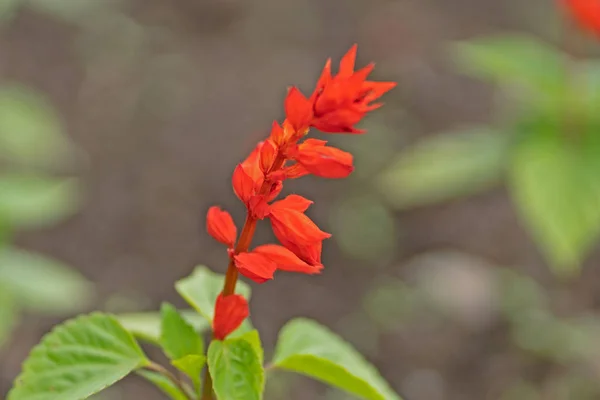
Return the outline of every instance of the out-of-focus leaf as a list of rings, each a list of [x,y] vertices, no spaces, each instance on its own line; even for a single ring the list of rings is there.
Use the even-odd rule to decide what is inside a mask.
[[[213,340],[209,346],[208,355],[208,365],[213,381],[213,386],[218,400],[261,400],[264,389],[264,370],[254,344],[242,338],[236,338],[223,341]]]
[[[217,296],[222,292],[225,277],[210,271],[207,267],[198,266],[191,275],[177,282],[175,286],[178,293],[193,307],[211,323],[214,316],[214,308]],[[243,282],[239,281],[236,287],[236,293],[241,294],[248,300],[250,296],[250,287]]]
[[[32,166],[45,166],[64,161],[65,157],[72,151],[72,145],[64,134],[61,122],[49,103],[40,94],[18,85],[0,87],[0,157],[4,158],[21,165]]]
[[[87,18],[97,17],[102,13],[108,12],[120,3],[120,0],[87,0],[83,1],[77,0],[25,0],[33,9],[49,14],[53,16],[73,23],[84,24]]]
[[[490,79],[507,88],[516,88],[523,94],[533,98],[537,101],[553,101],[564,92],[565,84],[565,75],[564,71],[565,55],[543,42],[533,37],[524,35],[503,35],[499,36],[488,37],[457,43],[452,48],[455,60],[463,68],[469,73],[485,79]]]
[[[338,206],[332,207],[332,225],[334,232],[334,237],[344,252],[354,258],[367,261],[381,260],[390,256],[398,245],[394,216],[374,196],[362,196],[344,198]]]
[[[272,363],[275,367],[293,371],[312,377],[365,399],[380,400],[399,400],[400,398],[389,386],[374,367],[370,364],[353,348],[341,338],[324,327],[313,321],[300,318],[291,321],[282,328],[280,334]]]
[[[556,274],[563,275],[572,275],[579,271],[580,262],[595,242],[600,231],[600,183],[596,161],[574,143],[567,143],[556,137],[538,137],[523,141],[515,148],[510,171],[510,184],[512,195],[522,217]]]
[[[186,321],[172,305],[164,303],[161,308],[161,331],[160,342],[165,352],[171,360],[176,360],[188,355],[204,355],[204,342],[193,326]]]
[[[49,225],[60,220],[76,211],[79,203],[79,191],[77,182],[73,179],[58,179],[33,175],[12,174],[8,175],[0,175],[0,218],[5,219],[10,225],[20,227],[37,227]]]
[[[542,286],[531,278],[511,270],[503,269],[498,271],[499,278],[498,283],[500,287],[501,305],[502,311],[510,318],[515,318],[535,310],[543,310],[547,309],[549,302],[548,297]]]
[[[188,398],[172,381],[160,374],[152,371],[141,370],[136,372],[138,374],[146,379],[157,387],[171,399],[174,400],[188,400]]]
[[[12,19],[17,11],[19,6],[22,2],[22,0],[3,0],[0,4],[0,25],[5,22],[12,20]]]
[[[161,326],[161,315],[157,312],[146,312],[142,313],[135,313],[121,314],[116,316],[120,323],[132,334],[139,339],[158,345],[160,344]],[[207,330],[209,325],[206,319],[193,310],[183,310],[179,312],[189,325],[193,326],[196,332],[199,334]]]
[[[18,318],[18,308],[13,293],[5,287],[0,280],[0,348],[6,342]]]
[[[9,287],[16,298],[17,303],[23,307],[43,312],[56,313],[70,313],[86,306],[91,298],[93,291],[92,285],[81,275],[77,271],[70,268],[58,261],[39,255],[11,248],[0,249],[0,284]]]
[[[492,132],[484,127],[463,132],[449,133],[424,140],[400,154],[397,160],[381,173],[377,181],[379,189],[391,204],[400,209],[439,202],[456,197],[481,191],[489,188],[498,182],[502,174],[508,146],[508,137],[500,133]]]
[[[111,315],[97,313],[70,320],[54,328],[32,351],[23,365],[23,369],[6,399],[11,400],[79,400],[84,399],[115,383],[134,370],[143,367],[149,363],[141,349],[132,336]]]

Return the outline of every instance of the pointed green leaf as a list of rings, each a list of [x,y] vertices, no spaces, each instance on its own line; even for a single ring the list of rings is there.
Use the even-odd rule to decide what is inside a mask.
[[[213,380],[213,387],[218,400],[261,400],[264,389],[264,370],[254,346],[247,340],[237,338],[224,341],[219,341],[215,340],[210,343],[208,354],[208,362],[209,370]]]
[[[134,313],[120,314],[116,316],[120,323],[132,334],[138,339],[158,345],[160,345],[161,325],[161,317],[160,313],[154,312],[143,312],[141,313]],[[205,319],[194,310],[183,310],[179,312],[188,324],[192,326],[197,334],[200,334],[208,329],[209,325]]]
[[[324,327],[313,321],[300,318],[291,321],[284,326],[280,334],[272,363],[274,367],[294,371],[312,377],[365,399],[374,400],[399,400],[400,398],[390,387],[375,368],[370,364],[352,347],[341,338]]]
[[[517,205],[521,215],[555,272],[560,275],[571,275],[579,271],[580,262],[596,241],[600,232],[600,184],[596,159],[581,148],[552,137],[539,137],[522,142],[515,150],[510,173],[510,185],[513,198]]]
[[[152,383],[173,400],[188,400],[188,398],[172,381],[168,379],[164,376],[156,372],[144,370],[141,370],[136,373],[138,374]]]
[[[115,383],[134,370],[144,366],[149,363],[139,346],[133,338],[118,322],[112,315],[96,313],[68,321],[56,327],[42,339],[41,343],[34,348],[24,363],[22,372],[15,382],[15,386],[9,393],[7,400],[82,400]]]
[[[427,139],[401,153],[396,161],[383,171],[377,182],[381,192],[394,207],[401,209],[439,202],[460,196],[486,190],[500,181],[508,146],[509,137],[501,133],[493,132],[486,128],[474,128],[467,131],[445,134]]]
[[[190,354],[176,360],[173,360],[171,364],[176,368],[187,375],[191,380],[197,393],[200,392],[201,380],[201,372],[206,361],[206,357],[204,355],[194,354]]]
[[[162,318],[161,325],[161,334],[160,341],[164,351],[171,360],[176,360],[188,355],[204,355],[204,345],[203,340],[198,334],[193,326],[188,323],[171,304],[164,303],[161,308],[161,314]]]
[[[537,100],[544,101],[544,97],[553,98],[564,90],[564,63],[565,55],[543,42],[531,36],[521,35],[505,35],[501,36],[486,37],[455,44],[452,50],[456,61],[468,72],[479,77],[493,80],[506,87],[520,89]]]
[[[177,282],[175,286],[179,294],[193,307],[211,323],[214,316],[214,308],[217,296],[221,293],[225,276],[214,273],[204,266],[198,266],[191,275]],[[250,287],[243,282],[238,281],[236,288],[236,293],[241,294],[248,300],[250,296]]]
[[[80,273],[55,260],[50,259],[40,255],[23,251],[13,248],[5,248],[0,250],[0,283],[9,287],[15,296],[17,303],[24,307],[40,311],[54,313],[69,313],[85,307],[89,302],[93,293],[93,286]]]
[[[58,179],[33,175],[11,174],[0,176],[0,218],[5,220],[14,227],[27,228],[46,226],[57,222],[73,213],[77,210],[79,203],[78,197],[80,193],[75,179]]]

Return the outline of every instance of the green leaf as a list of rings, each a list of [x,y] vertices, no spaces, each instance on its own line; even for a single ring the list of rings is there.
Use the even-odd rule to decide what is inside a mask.
[[[400,398],[389,386],[374,367],[370,364],[352,347],[341,338],[316,322],[300,318],[291,321],[284,326],[280,334],[272,363],[275,367],[293,371],[309,376],[339,388],[364,399],[375,400],[399,400]]]
[[[582,259],[594,244],[600,231],[600,184],[596,157],[586,152],[585,148],[576,146],[572,143],[565,143],[559,138],[537,136],[521,142],[514,152],[510,173],[510,186],[513,198],[516,203],[522,217],[556,274],[564,276],[577,273]]]
[[[208,362],[209,370],[213,380],[213,387],[218,400],[261,400],[264,389],[264,370],[260,358],[251,342],[240,338],[223,341],[212,340],[208,352]]]
[[[175,286],[178,293],[193,307],[211,323],[214,316],[214,308],[216,299],[222,290],[225,276],[214,273],[204,266],[198,266],[191,275],[177,282]],[[248,300],[250,296],[250,287],[243,282],[238,281],[236,288],[236,293],[241,294]]]
[[[7,341],[12,330],[18,319],[18,307],[16,303],[15,297],[11,291],[0,283],[0,348]]]
[[[27,252],[13,248],[0,249],[0,284],[9,288],[15,296],[18,304],[24,307],[43,312],[54,313],[70,313],[86,306],[89,302],[93,293],[93,286],[80,273],[55,260],[36,254]]]
[[[138,339],[158,345],[160,345],[161,327],[161,317],[160,313],[154,312],[145,312],[143,313],[134,313],[120,314],[116,316],[120,323],[132,334]],[[187,323],[193,327],[196,333],[200,334],[208,329],[209,325],[205,319],[194,310],[183,310],[178,313],[184,318]]]
[[[261,366],[264,361],[264,351],[261,343],[260,336],[257,330],[252,330],[245,333],[235,338],[247,341],[251,345],[258,356]]]
[[[16,380],[13,389],[9,392],[7,400],[82,400],[115,383],[134,370],[147,365],[149,362],[132,336],[111,315],[96,313],[79,317],[55,327],[32,351],[23,365],[23,371]]]
[[[445,134],[424,140],[400,154],[397,160],[384,170],[377,180],[378,188],[390,203],[397,208],[402,209],[439,202],[453,198],[485,190],[491,187],[499,181],[503,170],[509,137],[500,133],[493,132],[486,128],[474,128],[467,131]]]
[[[44,166],[53,165],[57,162],[62,162],[73,150],[72,145],[64,133],[61,122],[49,102],[38,93],[20,85],[8,85],[0,88],[0,156],[19,165],[32,166]]]
[[[176,360],[188,355],[204,355],[204,344],[202,339],[193,326],[188,323],[178,312],[173,306],[167,303],[163,303],[161,310],[162,321],[161,322],[161,336],[160,341],[165,352],[171,360]]]
[[[120,0],[88,0],[84,1],[70,0],[26,0],[33,9],[40,12],[46,13],[52,16],[69,22],[81,24],[89,23],[87,20],[94,17],[99,18],[109,16],[110,8],[117,6]]]
[[[173,382],[162,375],[156,372],[144,370],[137,371],[137,375],[138,374],[152,383],[173,400],[188,400],[188,398]]]
[[[201,382],[201,378],[200,378],[202,369],[206,361],[206,357],[204,355],[194,354],[190,354],[176,360],[173,360],[171,364],[176,368],[186,374],[191,380],[197,393],[200,392]]]
[[[74,213],[79,208],[79,188],[76,179],[61,179],[31,175],[14,174],[0,176],[0,218],[5,220],[13,226],[24,228],[38,227],[53,224]]]
[[[531,36],[521,35],[504,35],[483,38],[457,43],[452,48],[454,57],[457,63],[469,73],[481,78],[490,79],[505,87],[520,89],[521,94],[529,95],[537,101],[544,101],[547,96],[551,100],[564,91],[565,84],[564,61],[566,56],[552,47]]]

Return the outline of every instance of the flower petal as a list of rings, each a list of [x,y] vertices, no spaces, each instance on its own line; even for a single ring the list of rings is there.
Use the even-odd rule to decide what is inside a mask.
[[[296,132],[297,133],[301,132],[308,128],[313,117],[312,104],[296,87],[291,87],[285,100],[285,108],[286,118],[290,123]]]
[[[234,261],[237,268],[240,273],[250,279],[258,283],[263,283],[269,280],[273,279],[273,275],[277,268],[277,264],[261,253],[245,252],[244,253],[240,253],[234,256]]]
[[[217,206],[209,207],[207,214],[207,231],[214,239],[230,247],[233,247],[237,236],[237,229],[230,214],[226,211],[222,210]]]
[[[287,241],[301,245],[314,243],[330,237],[332,235],[319,229],[318,226],[303,213],[289,208],[272,208],[269,216],[274,234],[281,241]]]
[[[298,150],[294,157],[298,163],[302,164],[307,170],[314,175],[325,178],[344,178],[351,174],[354,169],[353,164],[353,158],[352,154],[343,151],[334,147],[326,146],[323,141],[308,139],[298,147]]]
[[[271,207],[274,209],[289,209],[294,210],[300,212],[305,212],[310,206],[313,202],[299,195],[292,194],[287,196],[287,197],[272,204]]]
[[[252,178],[246,171],[246,170],[242,164],[238,164],[234,171],[232,180],[234,192],[239,199],[246,204],[247,204],[249,200],[255,191],[255,182]]]

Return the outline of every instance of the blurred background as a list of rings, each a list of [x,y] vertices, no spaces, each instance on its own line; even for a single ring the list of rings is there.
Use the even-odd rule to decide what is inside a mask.
[[[245,213],[230,188],[232,168],[266,135],[273,119],[283,119],[282,102],[289,84],[310,92],[327,57],[337,60],[356,41],[359,45],[359,64],[378,63],[373,79],[398,81],[400,86],[384,98],[386,105],[365,120],[366,136],[319,135],[355,155],[356,171],[348,180],[328,181],[309,177],[286,184],[286,193],[296,192],[316,201],[308,214],[334,238],[324,245],[325,272],[319,277],[279,274],[274,282],[253,289],[252,316],[270,355],[281,325],[295,316],[308,316],[333,328],[366,355],[406,400],[590,400],[600,398],[600,315],[600,253],[594,249],[599,224],[590,223],[586,213],[573,228],[575,240],[545,234],[545,224],[527,213],[518,179],[505,179],[505,150],[510,137],[491,128],[512,102],[499,102],[494,84],[462,73],[448,50],[451,43],[503,32],[528,33],[561,47],[560,13],[545,0],[253,0],[0,0],[0,226],[0,399],[7,392],[29,350],[52,325],[73,314],[96,309],[120,313],[158,309],[161,300],[184,306],[172,285],[200,263],[224,273],[228,254],[204,232],[204,216],[209,205],[222,205],[241,225]],[[276,371],[268,384],[267,398],[343,400],[351,397],[309,380]],[[102,393],[103,400],[162,399],[162,394],[135,376]],[[272,240],[268,227],[262,227],[254,243]],[[579,205],[567,202],[566,209],[579,210]],[[541,75],[547,65],[533,65]],[[542,172],[533,181],[549,178]]]

